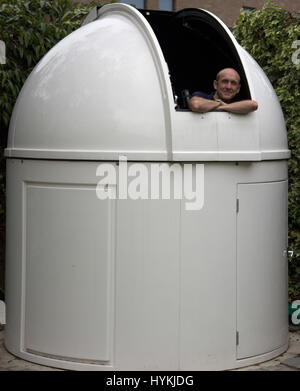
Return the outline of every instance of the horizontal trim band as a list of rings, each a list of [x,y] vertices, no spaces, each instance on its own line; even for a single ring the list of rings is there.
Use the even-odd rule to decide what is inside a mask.
[[[120,156],[125,156],[128,160],[141,161],[250,161],[273,160],[281,160],[290,158],[291,154],[290,150],[249,151],[174,151],[171,155],[164,151],[107,151],[85,150],[59,150],[7,148],[4,154],[6,158],[19,158],[42,159],[65,160],[119,160]]]

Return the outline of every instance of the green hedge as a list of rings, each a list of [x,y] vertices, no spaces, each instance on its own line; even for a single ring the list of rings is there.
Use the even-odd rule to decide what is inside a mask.
[[[289,260],[289,291],[290,299],[300,298],[300,172],[300,63],[300,55],[295,50],[300,47],[300,14],[297,18],[281,8],[272,1],[267,1],[262,9],[250,12],[242,12],[236,22],[234,28],[234,34],[238,42],[251,54],[264,70],[274,87],[282,107],[287,127],[289,147],[293,155],[289,161],[289,248],[294,250],[294,257]]]

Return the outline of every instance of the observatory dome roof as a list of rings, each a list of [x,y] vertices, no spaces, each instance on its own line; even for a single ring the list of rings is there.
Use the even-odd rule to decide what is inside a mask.
[[[101,160],[115,160],[121,155],[127,156],[128,160],[168,161],[245,160],[283,159],[289,157],[285,124],[281,108],[276,95],[266,75],[250,55],[238,44],[228,28],[215,16],[205,10],[189,9],[176,13],[139,10],[123,4],[110,4],[97,9],[94,19],[69,35],[52,48],[35,67],[22,88],[14,108],[10,126],[6,156],[23,158]],[[194,113],[184,108],[176,108],[175,99],[186,88],[190,90],[209,89],[216,71],[225,66],[235,67],[241,75],[243,89],[241,98],[254,98],[260,106],[257,111],[247,115],[237,115],[224,112]]]

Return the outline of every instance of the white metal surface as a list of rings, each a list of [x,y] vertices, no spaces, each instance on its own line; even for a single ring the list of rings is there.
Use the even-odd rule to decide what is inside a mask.
[[[98,19],[83,26],[58,43],[37,65],[23,87],[13,113],[6,152],[7,157],[100,160],[117,160],[120,153],[127,156],[129,160],[168,161],[204,160],[208,161],[284,159],[290,156],[287,144],[286,129],[281,109],[276,95],[268,79],[253,58],[240,47],[229,30],[216,16],[212,15],[225,30],[235,47],[244,67],[252,97],[259,102],[259,110],[246,116],[223,113],[209,113],[201,115],[176,111],[167,65],[156,36],[146,19],[135,8],[122,4],[111,4],[99,9]]]
[[[226,30],[240,56],[252,96],[260,103],[258,111],[245,116],[222,113],[199,114],[175,111],[167,65],[156,37],[145,18],[133,8],[120,3],[100,8],[98,19],[85,25],[56,45],[38,64],[24,85],[14,109],[6,152],[7,169],[6,325],[4,342],[11,353],[34,362],[68,369],[91,370],[219,370],[247,365],[275,357],[287,348],[288,318],[284,316],[286,305],[286,249],[287,159],[289,154],[283,117],[275,92],[259,67]],[[120,174],[119,155],[128,157],[128,167],[133,167],[133,160],[144,161],[145,169],[164,161],[169,165],[175,161],[192,166],[204,161],[204,205],[198,210],[186,210],[185,200],[175,199],[126,199],[100,200],[96,197],[98,164],[108,162]],[[115,180],[106,180],[99,192],[115,192],[119,185]],[[261,312],[258,302],[261,297],[265,312]]]
[[[129,153],[132,158],[139,159],[167,160],[167,154],[170,150],[170,106],[173,100],[171,88],[168,78],[168,69],[153,31],[141,15],[132,7],[118,4],[111,8],[111,12],[102,11],[101,18],[80,28],[58,43],[36,66],[23,87],[14,110],[9,133],[8,155],[32,157],[92,159],[96,157],[102,159],[118,158],[119,153]]]
[[[270,231],[269,226],[280,221],[286,210],[286,196],[281,188],[278,192],[269,188],[270,182],[286,184],[287,166],[285,161],[242,163],[205,163],[205,195],[203,208],[197,211],[187,211],[183,200],[99,200],[96,196],[96,170],[99,162],[69,162],[8,159],[8,223],[6,292],[7,300],[7,320],[5,342],[9,351],[31,361],[64,368],[86,370],[217,370],[236,367],[262,361],[275,356],[287,348],[288,319],[281,316],[285,310],[286,259],[282,255],[286,247],[286,232],[283,224]],[[239,231],[240,222],[236,207],[237,195],[244,199],[239,189],[247,186],[261,186],[269,189],[267,198],[249,198],[257,209],[263,230],[268,228],[266,245],[270,256],[266,262],[265,251],[254,251],[260,244],[253,236],[254,259],[240,258],[240,254],[248,251],[249,245],[247,231],[242,238]],[[265,312],[261,318],[260,308],[248,306],[254,300],[253,283],[247,283],[249,275],[257,276],[255,287],[258,296],[264,295],[261,303]],[[248,359],[238,351],[247,350],[255,340],[261,349]],[[236,331],[240,332],[240,349],[236,344]],[[267,343],[263,345],[268,329]],[[270,314],[271,323],[266,322]]]
[[[287,181],[264,183],[238,184],[237,195],[239,202],[239,212],[237,217],[237,328],[241,340],[238,346],[238,358],[245,358],[265,353],[283,345],[286,341],[286,323],[288,316],[288,308],[286,304],[288,300],[287,273],[287,258],[285,254],[287,243]]]
[[[94,186],[86,186],[34,183],[29,182],[24,185],[24,204],[26,219],[24,228],[26,233],[25,292],[25,300],[24,349],[53,355],[101,361],[111,361],[112,309],[112,275],[114,242],[111,234],[114,230],[114,200],[99,201],[95,196]]]

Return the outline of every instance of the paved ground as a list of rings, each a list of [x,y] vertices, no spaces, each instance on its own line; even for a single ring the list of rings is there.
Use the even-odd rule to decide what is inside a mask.
[[[234,370],[237,371],[300,371],[300,327],[294,326],[290,326],[289,348],[285,353],[274,359],[263,363]],[[0,330],[0,371],[59,371],[59,369],[49,367],[35,364],[21,359],[14,356],[7,351],[4,346],[4,331],[2,326]]]

